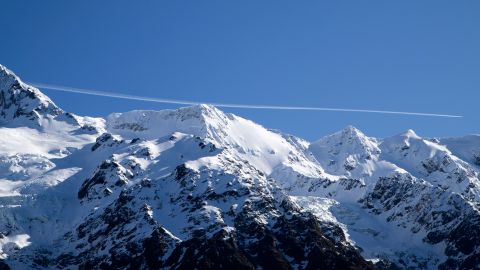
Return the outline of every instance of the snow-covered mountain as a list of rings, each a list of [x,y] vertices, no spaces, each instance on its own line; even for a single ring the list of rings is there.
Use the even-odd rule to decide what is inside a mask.
[[[296,137],[269,130],[253,122],[206,105],[200,105],[172,110],[114,113],[105,118],[82,117],[63,111],[37,89],[27,85],[5,67],[0,68],[0,269],[178,269],[477,269],[480,262],[480,136],[475,135],[459,138],[437,139],[421,138],[412,131],[383,139],[369,138],[353,126],[311,143]]]

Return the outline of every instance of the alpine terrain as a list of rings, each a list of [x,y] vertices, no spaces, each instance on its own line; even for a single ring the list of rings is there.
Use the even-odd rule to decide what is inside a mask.
[[[422,138],[412,130],[387,138],[371,138],[352,126],[312,142],[265,128],[253,122],[208,105],[200,105],[171,110],[114,113],[105,118],[80,116],[64,111],[37,89],[24,83],[7,68],[0,66],[0,269],[480,269],[480,134],[456,138]]]

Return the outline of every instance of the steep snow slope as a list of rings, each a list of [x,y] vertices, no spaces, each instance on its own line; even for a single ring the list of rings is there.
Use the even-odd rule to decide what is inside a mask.
[[[395,269],[454,269],[475,268],[480,262],[480,246],[479,181],[476,154],[480,146],[477,136],[445,139],[424,139],[411,131],[384,139],[371,138],[352,126],[311,143],[296,137],[269,130],[250,121],[206,105],[159,111],[136,111],[112,114],[104,119],[77,116],[63,111],[37,89],[24,84],[12,72],[0,67],[0,106],[2,121],[0,125],[0,255],[0,266],[7,264],[14,269],[93,268],[189,269],[219,267],[250,269]]]
[[[242,159],[247,161],[267,175],[277,175],[281,174],[282,182],[295,182],[298,174],[307,177],[319,177],[322,173],[322,168],[308,158],[304,152],[282,135],[268,130],[253,122],[231,114],[226,114],[209,105],[200,105],[176,110],[150,111],[135,111],[124,113],[116,113],[107,117],[107,128],[109,132],[120,135],[125,138],[137,138],[153,139],[169,135],[175,132],[180,132],[193,135],[202,138],[220,148],[229,149]]]
[[[457,138],[446,138],[439,140],[440,144],[446,145],[447,148],[451,150],[453,154],[457,156],[463,160],[470,163],[474,165],[477,170],[480,169],[480,135],[471,135]]]
[[[348,194],[348,196],[344,196],[344,200],[356,201],[362,197],[364,193],[372,189],[378,177],[394,173],[402,170],[396,166],[390,163],[380,159],[380,152],[379,143],[377,139],[368,137],[359,130],[350,126],[339,132],[320,139],[309,146],[309,150],[316,159],[318,163],[320,163],[327,173],[336,176],[345,187],[344,189],[350,190],[354,187],[359,187],[353,192],[356,194]],[[363,192],[358,191],[363,190]]]
[[[103,129],[104,120],[86,117],[79,117],[72,114],[66,113],[59,108],[46,96],[37,89],[25,84],[9,70],[0,65],[0,213],[0,257],[5,258],[10,254],[31,244],[31,240],[35,230],[31,230],[32,219],[44,222],[50,218],[54,219],[59,218],[54,216],[46,217],[39,213],[43,210],[30,206],[50,187],[55,186],[83,169],[72,164],[58,167],[59,160],[93,142]],[[51,204],[45,204],[40,207],[48,209]],[[56,202],[54,197],[51,202]]]
[[[38,124],[45,118],[54,117],[62,113],[62,110],[57,107],[51,100],[37,89],[25,84],[12,72],[3,66],[0,65],[0,84],[1,88],[0,97],[0,120],[2,124],[10,123],[14,120],[18,121],[17,125],[28,124]]]
[[[432,184],[437,185],[444,189],[461,195],[474,202],[480,201],[480,183],[478,179],[478,175],[470,164],[453,155],[445,146],[439,144],[437,141],[424,139],[418,136],[411,130],[404,133],[384,140],[381,146],[383,158],[392,162],[405,169],[415,176],[426,180]]]
[[[325,215],[326,208],[344,230],[351,241],[363,249],[363,255],[370,258],[377,257],[389,259],[401,267],[425,268],[450,267],[452,261],[459,265],[463,262],[467,265],[472,265],[478,262],[478,244],[473,244],[473,240],[468,240],[470,247],[467,253],[458,252],[458,246],[452,245],[451,232],[462,226],[473,228],[479,227],[475,222],[469,222],[472,216],[478,217],[480,182],[477,174],[470,164],[453,155],[459,149],[452,146],[452,152],[436,140],[424,139],[415,134],[412,130],[383,140],[369,138],[354,128],[348,127],[341,132],[325,137],[310,145],[310,150],[328,173],[342,176],[346,184],[339,186],[323,180],[321,188],[313,189],[304,195],[326,196],[332,201],[301,196],[294,198],[319,215]],[[452,254],[461,260],[451,259]],[[460,225],[463,221],[469,225]],[[407,236],[409,241],[403,241]]]
[[[325,227],[314,216],[301,212],[270,176],[280,169],[296,170],[313,177],[321,173],[320,167],[305,156],[304,151],[291,144],[292,138],[271,132],[252,122],[232,115],[226,115],[215,108],[204,105],[172,111],[150,112],[133,112],[111,115],[106,120],[75,116],[59,109],[36,89],[24,84],[8,70],[1,69],[8,81],[0,86],[2,93],[12,92],[21,98],[9,98],[16,102],[2,103],[2,110],[9,111],[15,107],[24,108],[25,117],[6,113],[5,122],[0,130],[3,141],[2,186],[0,236],[2,267],[6,263],[15,269],[34,268],[146,268],[150,269],[167,268],[191,269],[218,266],[247,268],[286,269],[293,267],[316,269],[320,264],[329,269],[337,268],[368,269],[374,266],[365,261],[354,248],[344,241],[343,233],[332,224]],[[23,106],[25,94],[26,102],[32,106]],[[325,236],[323,229],[332,231]]]

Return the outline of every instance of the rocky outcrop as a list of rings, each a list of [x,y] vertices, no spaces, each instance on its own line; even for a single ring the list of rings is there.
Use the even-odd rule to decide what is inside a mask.
[[[8,123],[16,119],[23,119],[32,121],[38,124],[41,118],[47,116],[56,117],[64,112],[59,108],[46,96],[37,89],[25,84],[12,72],[3,66],[0,65],[0,120],[3,124]]]
[[[199,105],[173,110],[115,113],[104,119],[75,116],[60,109],[37,89],[23,83],[11,72],[0,66],[0,124],[9,128],[0,129],[0,138],[5,138],[0,158],[0,269],[207,269],[225,268],[234,269],[478,269],[480,254],[480,184],[477,157],[480,137],[474,135],[456,139],[424,139],[411,130],[386,139],[370,138],[352,126],[312,143],[274,131],[232,114],[225,114],[213,106]]]

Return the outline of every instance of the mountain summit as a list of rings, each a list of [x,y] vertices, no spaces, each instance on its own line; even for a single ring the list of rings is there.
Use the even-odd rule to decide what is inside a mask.
[[[219,110],[212,106],[202,104],[189,107],[181,108],[177,110],[149,111],[134,111],[123,113],[113,113],[107,117],[107,124],[112,131],[120,133],[124,136],[142,136],[146,138],[153,137],[157,138],[168,135],[176,131],[195,135],[204,138],[208,137],[210,138],[217,137],[222,132],[222,128],[227,125],[230,118]]]
[[[54,117],[64,112],[56,106],[48,97],[39,91],[39,90],[24,83],[12,72],[0,64],[0,122],[5,125],[15,120],[20,121],[25,120],[35,121],[38,125],[43,118],[48,117]]]
[[[269,130],[251,121],[207,105],[199,105],[172,110],[114,113],[105,118],[80,117],[63,111],[37,89],[25,84],[6,68],[0,66],[0,203],[0,268],[23,269],[208,269],[216,268],[249,269],[477,269],[480,262],[480,168],[476,158],[480,148],[478,136],[442,139],[422,138],[411,131],[385,139],[369,137],[352,126],[311,143],[296,137]]]

